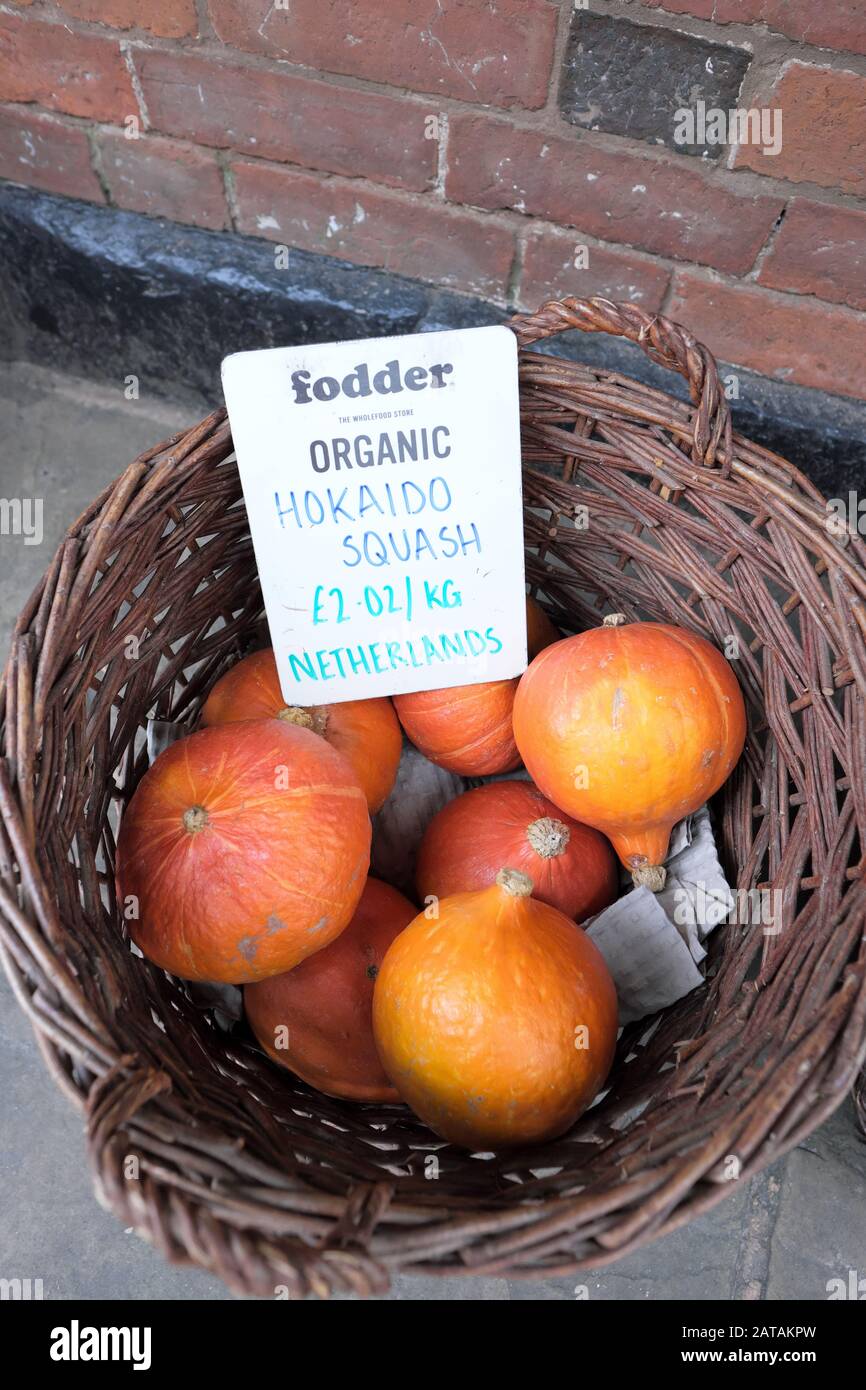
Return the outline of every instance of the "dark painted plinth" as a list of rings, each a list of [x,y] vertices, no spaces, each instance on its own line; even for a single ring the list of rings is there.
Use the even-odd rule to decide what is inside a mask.
[[[286,269],[277,268],[273,243],[226,233],[213,233],[44,194],[0,182],[0,357],[23,359],[120,384],[132,374],[148,392],[196,402],[203,410],[221,401],[219,363],[228,353],[249,348],[413,332],[504,321],[506,313],[482,300],[443,291],[385,272],[350,266],[324,256],[291,250]],[[739,399],[732,402],[736,428],[800,466],[831,497],[862,484],[866,404],[786,385],[738,369]],[[674,394],[684,395],[683,382],[651,364],[636,347],[601,335],[569,334],[553,341],[548,349],[646,381]]]

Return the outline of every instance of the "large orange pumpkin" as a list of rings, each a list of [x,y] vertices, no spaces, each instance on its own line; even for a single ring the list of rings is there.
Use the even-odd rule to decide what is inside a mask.
[[[726,780],[742,752],[746,729],[744,701],[732,669],[720,652],[701,636],[668,624],[629,623],[614,614],[603,626],[553,644],[538,656],[521,678],[514,709],[514,734],[528,771],[544,794],[565,811],[606,834],[636,881],[658,891],[664,882],[664,866],[672,825],[702,805]]]
[[[376,982],[373,1007],[374,1035],[384,1067],[404,1101],[441,1137],[468,1148],[486,1150],[551,1139],[567,1130],[596,1096],[609,1070],[616,1043],[617,1007],[615,987],[601,955],[585,933],[559,911],[530,897],[531,881],[515,870],[503,869],[492,887],[441,900],[436,919],[420,914],[389,947]]]
[[[527,874],[533,880],[533,896],[580,922],[609,905],[618,894],[618,861],[608,841],[597,831],[572,819],[547,800],[531,782],[504,781],[481,786],[458,796],[437,813],[426,830],[417,856],[416,883],[420,899],[445,898],[457,893],[491,886],[503,862]]]
[[[519,766],[520,758],[512,732],[512,708],[518,681],[516,677],[458,687],[413,692],[395,696],[394,703],[399,719],[412,743],[434,763],[462,776],[484,776],[510,771]],[[528,651],[530,660],[546,645],[557,640],[559,633],[534,599],[526,597]]]
[[[352,918],[368,871],[371,830],[366,801],[347,759],[310,731],[274,720],[257,720],[204,730],[167,748],[145,775],[122,818],[117,853],[117,891],[132,939],[151,961],[174,974],[193,980],[244,983],[288,970],[335,939]]]
[[[371,814],[379,809],[392,789],[402,748],[402,733],[391,700],[384,697],[311,707],[288,706],[281,691],[273,649],[268,649],[251,654],[233,667],[213,687],[202,711],[202,722],[206,727],[249,719],[273,717],[308,728],[323,737],[348,758],[366,795]]]
[[[290,971],[245,987],[244,998],[245,1012],[258,1041],[271,1058],[323,1093],[354,1101],[397,1101],[399,1097],[384,1072],[373,1039],[371,1014],[374,982],[390,944],[415,916],[418,909],[389,884],[369,877],[350,924],[333,943]]]

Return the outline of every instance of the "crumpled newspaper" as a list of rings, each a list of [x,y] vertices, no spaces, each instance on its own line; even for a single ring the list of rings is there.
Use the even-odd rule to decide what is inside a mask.
[[[172,744],[189,735],[191,730],[188,726],[179,722],[151,719],[147,720],[147,748],[149,765],[153,764],[159,755],[163,752]]]
[[[405,741],[394,785],[388,798],[374,818],[374,832],[371,861],[371,872],[397,888],[414,902],[415,896],[415,865],[418,847],[431,820],[448,803],[467,789],[467,780],[432,763],[409,742]]]
[[[630,1023],[670,1005],[704,982],[699,965],[707,953],[703,943],[711,930],[727,917],[734,905],[734,896],[726,880],[716,851],[709,812],[706,805],[674,827],[666,862],[667,874],[665,888],[656,895],[645,887],[634,888],[583,925],[604,957],[618,990],[620,1026]]]

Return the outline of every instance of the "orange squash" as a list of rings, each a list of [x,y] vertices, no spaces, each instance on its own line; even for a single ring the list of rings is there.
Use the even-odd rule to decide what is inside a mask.
[[[281,690],[273,650],[268,649],[251,654],[229,670],[213,687],[202,711],[202,722],[205,727],[250,719],[275,717],[310,729],[324,738],[348,758],[366,795],[371,815],[381,807],[393,787],[402,746],[402,733],[391,700],[384,697],[311,707],[287,706]]]
[[[480,786],[455,798],[437,813],[426,830],[419,849],[416,876],[419,899],[446,898],[455,893],[485,888],[494,882],[499,868],[504,862],[528,875],[534,883],[533,896],[579,922],[600,911],[618,896],[618,866],[615,854],[604,836],[564,814],[527,781],[504,781]]]
[[[290,971],[244,987],[244,1002],[247,1018],[260,1044],[272,1059],[324,1093],[353,1101],[399,1101],[382,1068],[372,1034],[372,1003],[374,984],[385,953],[395,938],[416,915],[417,909],[398,891],[382,881],[369,877],[351,922],[334,942]]]
[[[519,766],[520,758],[512,732],[512,708],[518,682],[516,678],[396,695],[393,702],[401,724],[412,743],[432,762],[462,776],[482,776],[508,772]],[[530,659],[548,643],[558,639],[558,632],[535,600],[527,596],[526,603],[528,648]]]
[[[512,730],[512,708],[518,682],[516,678],[456,687],[414,692],[394,696],[393,701],[399,720],[412,743],[431,761],[455,773],[466,776],[481,776],[510,771],[521,763]]]
[[[528,771],[543,793],[566,812],[605,833],[636,881],[659,892],[666,876],[663,866],[673,825],[700,806],[725,782],[743,750],[746,728],[745,703],[731,667],[719,651],[701,636],[668,624],[629,623],[614,614],[603,626],[564,640],[545,649],[522,676],[514,707],[514,735]]]
[[[554,908],[530,897],[531,880],[513,869],[502,869],[491,887],[441,900],[435,920],[421,914],[397,937],[385,956],[374,991],[373,1034],[385,1069],[403,1099],[439,1136],[470,1149],[489,1150],[552,1139],[568,1129],[599,1092],[611,1064],[616,1044],[617,1004],[615,988],[601,954],[582,930]]]
[[[117,851],[117,892],[132,939],[153,963],[183,978],[239,984],[286,971],[334,940],[349,923],[362,891],[369,864],[371,829],[366,800],[347,760],[312,732],[275,720],[256,720],[203,730],[169,747],[145,774],[122,818]]]
[[[561,634],[552,621],[545,610],[533,597],[526,596],[527,642],[528,655],[530,662],[544,648],[561,639]]]

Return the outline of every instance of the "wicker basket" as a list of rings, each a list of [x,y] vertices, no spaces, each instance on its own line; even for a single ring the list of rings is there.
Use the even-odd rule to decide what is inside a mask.
[[[566,300],[512,321],[520,344],[527,576],[557,623],[574,631],[613,609],[688,626],[721,645],[735,636],[751,724],[745,757],[716,802],[718,838],[731,882],[745,890],[770,885],[783,895],[784,929],[732,926],[714,932],[706,984],[657,1019],[624,1030],[607,1096],[560,1141],[502,1158],[445,1147],[402,1107],[348,1105],[316,1093],[267,1061],[241,1028],[225,1034],[184,986],[130,952],[115,905],[112,875],[117,817],[147,765],[143,731],[148,717],[193,720],[213,680],[262,636],[262,605],[229,431],[223,411],[139,457],[71,528],[18,623],[2,696],[4,761],[0,761],[0,931],[4,964],[53,1076],[84,1113],[98,1197],[173,1262],[191,1262],[218,1273],[233,1290],[260,1295],[384,1291],[393,1271],[549,1277],[603,1264],[692,1219],[802,1139],[841,1103],[866,1051],[866,839],[866,548],[860,537],[832,535],[823,498],[793,466],[733,433],[712,356],[678,325],[611,302]],[[688,380],[692,406],[617,375],[525,349],[533,342],[570,328],[621,335]]]

